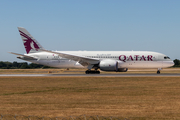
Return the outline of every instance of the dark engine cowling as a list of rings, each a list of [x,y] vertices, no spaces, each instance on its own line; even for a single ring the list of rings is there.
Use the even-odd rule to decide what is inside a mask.
[[[99,66],[100,70],[105,71],[118,71],[118,62],[114,60],[102,60],[101,62],[100,60]]]
[[[109,59],[100,61],[99,66],[100,70],[105,71],[112,71],[121,72],[125,72],[129,69],[125,68],[118,68],[118,64],[121,64],[114,60],[107,60]]]

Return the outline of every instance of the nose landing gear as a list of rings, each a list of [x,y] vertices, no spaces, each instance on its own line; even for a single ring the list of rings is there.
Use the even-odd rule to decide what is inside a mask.
[[[158,69],[157,74],[160,74],[160,70],[159,71]]]
[[[160,70],[162,70],[162,68],[158,68],[157,73],[158,74],[160,74]]]

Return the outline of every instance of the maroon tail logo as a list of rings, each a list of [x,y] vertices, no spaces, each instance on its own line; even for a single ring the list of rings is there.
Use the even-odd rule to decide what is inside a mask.
[[[24,44],[27,54],[29,53],[31,49],[33,49],[37,51],[38,51],[39,47],[30,37],[21,31],[19,30],[21,36],[25,37],[27,39],[22,39],[25,41]]]

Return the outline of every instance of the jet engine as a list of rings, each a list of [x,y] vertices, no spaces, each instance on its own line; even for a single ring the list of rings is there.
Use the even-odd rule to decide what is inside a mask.
[[[118,71],[118,62],[114,60],[107,60],[109,59],[100,61],[99,66],[100,70],[105,71]]]
[[[113,60],[107,59],[108,60],[104,60],[100,61],[99,66],[100,70],[105,71],[110,71],[123,72],[127,72],[128,68],[118,68],[118,65],[123,64],[123,63]]]

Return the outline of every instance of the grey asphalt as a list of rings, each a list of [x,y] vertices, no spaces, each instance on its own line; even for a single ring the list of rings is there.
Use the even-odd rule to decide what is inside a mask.
[[[0,77],[9,77],[7,76],[16,77],[38,77],[46,76],[65,77],[180,77],[180,74],[0,74]]]

